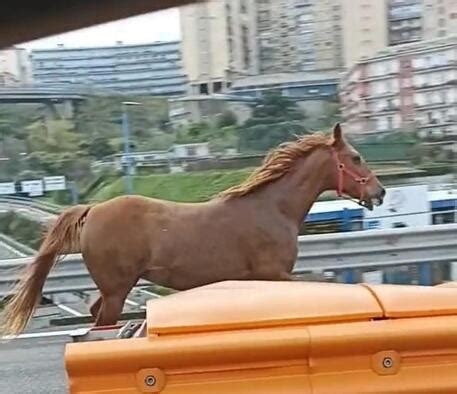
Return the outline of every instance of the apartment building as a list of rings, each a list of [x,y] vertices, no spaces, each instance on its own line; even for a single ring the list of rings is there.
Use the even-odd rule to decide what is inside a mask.
[[[373,56],[376,52],[388,46],[386,17],[387,13],[387,0],[381,0],[374,1],[370,0],[341,0],[342,4],[341,13],[343,50],[344,66],[349,67],[361,58]]]
[[[210,0],[204,3],[183,7],[181,13],[184,61],[189,74],[197,87],[200,82],[222,82],[222,87],[238,76],[319,70],[332,70],[350,67],[361,58],[373,56],[385,47],[399,45],[457,34],[457,0]],[[207,87],[203,84],[203,90],[212,90],[211,84]]]
[[[361,60],[348,70],[342,79],[340,87],[340,95],[343,107],[342,111],[346,128],[350,133],[358,134],[401,130],[405,131],[416,130],[422,135],[434,135],[438,136],[457,135],[457,35],[387,48],[374,56]]]
[[[423,4],[423,0],[390,0],[388,3],[388,9],[386,22],[388,27],[388,41],[389,45],[398,45],[418,41],[423,38],[423,16],[424,12]]]
[[[207,94],[216,93],[231,85],[233,80],[251,75],[291,72],[300,72],[308,70],[324,70],[337,69],[343,66],[342,36],[340,15],[341,11],[340,0],[212,0],[202,3],[189,5],[180,9],[182,40],[183,63],[189,78],[191,94]]]
[[[442,37],[449,35],[457,34],[457,0],[423,0],[423,39],[430,39]]]
[[[32,79],[31,64],[29,56],[26,49],[15,47],[0,50],[0,86],[6,86],[31,83]]]
[[[181,62],[181,42],[173,42],[161,42],[139,45],[125,45],[120,42],[113,46],[84,48],[66,48],[62,46],[54,48],[33,50],[31,55],[34,80],[39,83],[58,83],[89,84],[95,87],[113,90],[119,92],[129,94],[164,96],[173,96],[185,93],[187,81]]]

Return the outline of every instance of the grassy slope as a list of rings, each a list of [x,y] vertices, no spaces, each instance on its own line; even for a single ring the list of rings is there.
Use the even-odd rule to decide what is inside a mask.
[[[167,200],[185,202],[196,202],[205,201],[220,192],[234,185],[238,184],[248,177],[253,168],[248,169],[236,170],[225,170],[193,172],[174,174],[160,174],[140,176],[134,176],[134,189],[136,194]],[[124,178],[120,178],[110,183],[104,185],[88,198],[91,201],[101,201],[124,194]],[[402,173],[404,174],[415,170],[401,165],[378,165],[371,167],[380,175],[384,175]]]
[[[191,173],[167,174],[159,175],[137,176],[134,179],[134,189],[136,194],[162,199],[184,202],[197,202],[207,200],[219,192],[239,183],[245,179],[251,171],[247,169],[232,171],[210,171]],[[102,201],[120,195],[124,193],[124,180],[121,178],[104,187],[92,196],[91,200],[96,201]]]

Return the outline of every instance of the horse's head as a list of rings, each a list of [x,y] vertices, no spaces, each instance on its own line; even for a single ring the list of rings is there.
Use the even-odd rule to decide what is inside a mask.
[[[333,143],[331,147],[332,159],[335,171],[334,184],[334,188],[339,196],[345,194],[353,198],[358,200],[359,204],[371,210],[373,209],[373,205],[381,205],[386,192],[383,186],[375,175],[369,168],[367,164],[358,152],[344,139],[340,125],[336,124],[333,130]]]

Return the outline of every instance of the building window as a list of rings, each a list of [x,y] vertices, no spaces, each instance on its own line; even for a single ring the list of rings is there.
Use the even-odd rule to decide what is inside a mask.
[[[207,83],[203,83],[199,85],[199,88],[200,94],[207,94],[205,95],[209,94],[208,88],[208,84]]]
[[[197,151],[195,146],[190,146],[186,147],[186,152],[188,157],[192,157],[197,155]]]
[[[440,18],[438,21],[438,26],[440,27],[444,27],[445,25],[445,20],[444,18]]]
[[[242,0],[240,4],[240,11],[242,14],[246,14],[247,12],[246,0]]]
[[[393,118],[392,116],[388,116],[387,119],[387,124],[388,130],[392,130],[394,127],[393,122]]]
[[[216,93],[220,93],[222,89],[222,82],[217,81],[219,82],[214,82],[213,87],[213,92]]]
[[[441,103],[446,103],[447,99],[447,92],[445,91],[441,91],[443,92],[440,92],[441,99]]]

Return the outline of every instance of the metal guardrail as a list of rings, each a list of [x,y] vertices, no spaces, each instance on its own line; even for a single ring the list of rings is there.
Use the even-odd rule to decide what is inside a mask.
[[[299,251],[294,273],[299,274],[311,271],[364,267],[383,267],[395,265],[431,262],[446,262],[457,261],[457,224],[420,227],[416,228],[404,228],[306,236],[298,237]],[[47,280],[44,289],[44,294],[79,291],[95,290],[96,286],[90,277],[80,254],[75,254],[66,257],[54,267]],[[32,261],[32,258],[0,261],[0,297],[6,296],[18,278],[18,271]],[[140,281],[136,286],[151,285],[145,281]]]
[[[17,251],[18,255],[24,257],[32,255],[36,253],[36,251],[26,245],[22,244],[21,243],[6,235],[0,233],[0,241]]]
[[[421,227],[358,231],[354,232],[305,236],[299,238],[299,252],[294,272],[299,273],[315,270],[325,270],[364,267],[383,267],[395,265],[412,264],[422,262],[446,262],[457,261],[457,224],[446,224],[442,225],[430,225]]]
[[[60,214],[65,207],[62,207],[48,202],[40,201],[30,198],[15,196],[14,197],[10,196],[2,196],[0,199],[0,203],[11,204],[23,206],[28,208],[32,208],[57,215]]]
[[[50,273],[47,279],[43,290],[43,294],[48,294],[96,290],[97,288],[90,276],[88,272],[82,257],[80,254],[67,255],[62,261],[57,263]],[[9,294],[14,283],[18,280],[22,270],[33,261],[33,257],[27,258],[0,260],[0,298]],[[141,286],[152,285],[148,281],[139,281],[136,286]]]

